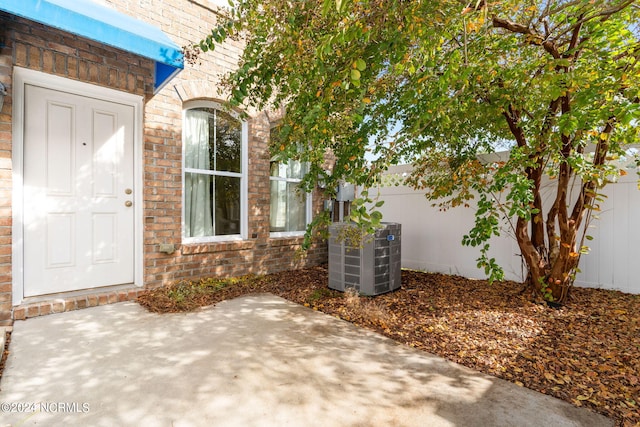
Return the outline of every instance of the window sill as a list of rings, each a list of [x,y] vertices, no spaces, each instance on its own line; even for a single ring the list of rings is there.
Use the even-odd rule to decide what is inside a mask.
[[[271,239],[284,238],[297,238],[304,237],[305,233],[304,231],[297,231],[295,232],[270,232],[270,237]]]
[[[255,249],[255,241],[248,241],[245,240],[241,241],[214,242],[204,243],[187,243],[182,245],[182,255],[190,255],[206,253],[211,253],[229,251],[235,251],[251,249]]]

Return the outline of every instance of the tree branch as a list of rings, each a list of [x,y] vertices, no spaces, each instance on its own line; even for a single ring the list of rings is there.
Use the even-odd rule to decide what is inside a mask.
[[[638,0],[625,0],[619,4],[586,16],[586,12],[582,13],[576,23],[560,33],[552,40],[548,39],[549,34],[544,37],[532,28],[506,19],[500,18],[494,15],[492,18],[492,23],[495,28],[502,28],[517,34],[521,34],[529,37],[528,44],[537,45],[543,46],[545,50],[555,58],[558,59],[562,57],[559,52],[558,46],[563,45],[566,41],[558,44],[565,34],[572,33],[572,36],[569,42],[569,51],[578,45],[578,41],[577,37],[583,24],[591,20],[599,18],[606,20],[612,15],[634,4]],[[566,8],[579,4],[581,1],[571,1],[551,11],[546,10],[541,17],[543,21],[545,16],[550,16],[561,11]],[[545,23],[545,32],[549,33],[547,26]]]
[[[588,181],[583,183],[579,196],[575,204],[570,218],[579,225],[580,223],[585,206],[590,204],[594,198],[595,184],[593,181]],[[614,131],[615,117],[611,117],[605,126],[601,133],[594,155],[593,165],[598,166],[604,165],[609,149],[609,135]]]
[[[636,0],[625,0],[617,6],[612,7],[601,11],[592,15],[587,16],[586,17],[584,13],[580,15],[581,17],[574,25],[568,28],[557,36],[555,39],[557,42],[563,36],[568,33],[572,31],[576,26],[580,26],[589,21],[599,18],[604,21],[614,14],[633,4]]]
[[[591,19],[600,17],[604,20],[608,19],[612,15],[628,7],[636,2],[638,0],[626,0],[621,3],[617,6],[604,10],[599,13],[595,14]]]
[[[550,16],[562,11],[563,10],[567,8],[575,6],[583,2],[583,0],[575,0],[568,2],[561,5],[550,11],[547,7],[545,14],[542,15],[544,16]]]
[[[583,23],[580,22],[574,26],[572,35],[571,40],[569,44],[569,46],[564,56],[567,58],[574,56],[572,52],[578,44],[580,32],[582,28],[583,24]],[[582,17],[582,15],[580,15],[580,20]]]
[[[520,115],[518,111],[513,108],[513,105],[509,105],[508,110],[503,112],[503,116],[504,116],[511,132],[514,136],[519,147],[523,147],[526,146],[526,137],[523,130],[519,125]]]
[[[561,58],[561,56],[556,45],[552,42],[542,37],[539,33],[528,27],[511,21],[493,16],[492,19],[492,23],[495,28],[502,28],[515,33],[524,35],[529,37],[528,43],[532,45],[540,45],[550,54],[557,59]]]

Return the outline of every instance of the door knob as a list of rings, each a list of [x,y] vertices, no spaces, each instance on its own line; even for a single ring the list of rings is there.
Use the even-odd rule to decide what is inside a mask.
[[[125,194],[129,195],[132,194],[132,189],[128,188],[126,189],[125,190]]]
[[[133,202],[128,200],[128,201],[125,202],[125,206],[127,207],[131,207],[133,204]]]

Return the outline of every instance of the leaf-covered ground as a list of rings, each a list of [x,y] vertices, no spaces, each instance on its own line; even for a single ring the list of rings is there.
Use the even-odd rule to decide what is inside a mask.
[[[327,271],[325,267],[283,272],[261,277],[249,277],[228,281],[183,282],[173,287],[161,288],[142,295],[138,301],[151,311],[168,312],[190,310],[249,293],[268,292],[374,330],[398,341],[475,369],[612,417],[619,426],[640,426],[640,296],[596,289],[574,288],[568,303],[560,309],[556,309],[532,302],[517,283],[509,282],[489,284],[485,281],[445,275],[410,271],[402,271],[402,286],[400,290],[373,298],[329,290],[327,286]]]
[[[4,371],[4,367],[9,353],[9,348],[11,336],[11,332],[5,332],[5,338],[4,347],[0,349],[2,352],[0,356],[0,380],[2,379],[2,375]],[[1,334],[3,332],[1,331],[0,331]]]

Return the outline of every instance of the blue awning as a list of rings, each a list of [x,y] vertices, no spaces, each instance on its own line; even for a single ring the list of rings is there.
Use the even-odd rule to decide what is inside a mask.
[[[183,54],[180,48],[163,32],[152,25],[93,2],[89,0],[0,0],[0,10],[81,36],[151,59],[155,61],[155,72],[154,93],[158,91],[179,72],[184,68]]]

